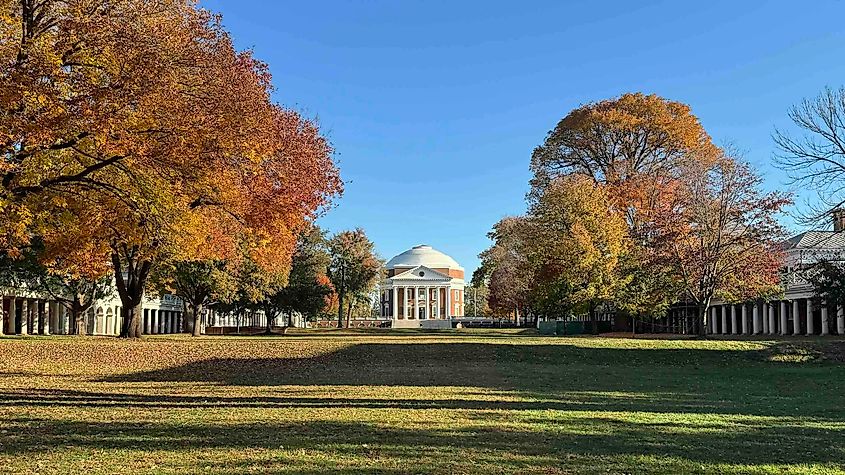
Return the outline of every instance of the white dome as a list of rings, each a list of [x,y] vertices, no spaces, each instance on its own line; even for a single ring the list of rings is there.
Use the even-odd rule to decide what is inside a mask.
[[[453,258],[427,245],[418,245],[394,257],[387,262],[386,269],[393,269],[397,267],[414,267],[422,265],[432,269],[440,268],[443,269],[463,269]]]

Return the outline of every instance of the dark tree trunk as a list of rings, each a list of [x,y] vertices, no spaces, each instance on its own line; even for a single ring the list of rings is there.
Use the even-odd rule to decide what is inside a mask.
[[[596,309],[595,303],[591,301],[589,307],[589,313],[591,328],[591,334],[596,335],[598,334],[596,315],[595,309]]]
[[[273,322],[275,318],[270,315],[272,314],[268,313],[265,313],[266,321],[265,335],[270,335],[272,334],[272,330]]]
[[[706,321],[708,306],[704,304],[700,304],[702,305],[698,305],[698,336],[706,336],[707,321]]]
[[[342,291],[338,293],[338,317],[337,328],[343,328],[343,310],[344,292]]]
[[[123,325],[121,331],[120,337],[127,338],[140,338],[143,333],[142,323],[143,317],[143,311],[142,306],[140,303],[134,306],[130,307],[123,306],[121,310],[121,314],[123,318]]]
[[[122,257],[117,250],[113,250],[112,261],[117,289],[122,305],[123,324],[120,335],[121,338],[140,338],[143,333],[142,323],[143,317],[142,305],[146,283],[153,263],[148,260],[141,260],[137,257],[138,249],[134,247],[121,246]],[[127,261],[124,276],[123,260]]]
[[[190,306],[189,307],[189,320],[192,324],[191,332],[192,336],[197,336],[197,337],[202,335],[202,323],[203,307],[202,303]]]
[[[69,329],[72,335],[80,335],[85,334],[84,322],[83,313],[78,307],[74,305],[71,309],[71,324]]]

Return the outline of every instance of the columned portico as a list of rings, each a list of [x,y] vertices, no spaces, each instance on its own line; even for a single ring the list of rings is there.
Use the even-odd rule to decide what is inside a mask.
[[[415,247],[391,259],[386,266],[389,275],[381,284],[381,300],[382,316],[391,318],[394,327],[414,327],[451,328],[451,317],[462,316],[462,309],[452,308],[451,294],[464,291],[463,270],[452,258],[425,245]]]

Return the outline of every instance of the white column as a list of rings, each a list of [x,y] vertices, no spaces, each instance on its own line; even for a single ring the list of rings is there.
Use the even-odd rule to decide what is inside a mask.
[[[808,298],[806,304],[807,315],[806,334],[811,335],[815,333],[814,328],[814,324],[812,312],[812,300]]]
[[[762,334],[769,334],[769,327],[768,323],[769,319],[769,305],[767,301],[762,304],[762,316],[761,314],[762,322]]]
[[[161,334],[163,329],[162,328],[161,313],[161,309],[155,309],[151,311],[154,318],[154,334]]]
[[[787,335],[788,329],[788,323],[787,306],[786,301],[780,301],[780,335]]]
[[[412,286],[406,286],[405,289],[404,302],[405,318],[410,319],[414,317],[413,299],[411,298],[411,294],[414,287]]]
[[[741,310],[742,330],[742,334],[747,335],[749,334],[748,325],[748,306],[746,302],[743,302],[742,305]]]
[[[21,327],[20,334],[25,335],[29,333],[28,325],[29,321],[29,303],[27,299],[21,299],[21,316],[20,323],[21,321],[20,329]]]
[[[427,320],[432,318],[431,313],[430,289],[430,288],[431,287],[427,286],[425,288],[424,286],[425,292],[425,298],[426,308],[425,312]]]
[[[821,335],[828,335],[829,333],[828,309],[826,301],[822,301],[821,314]]]
[[[768,303],[769,311],[769,334],[776,334],[776,307],[774,303]]]
[[[721,309],[721,316],[722,334],[729,334],[728,327],[728,305],[723,305]]]
[[[415,319],[419,319],[419,307],[420,287],[416,285],[414,286],[413,305],[413,315]]]
[[[16,296],[11,296],[9,304],[9,312],[7,316],[6,325],[6,334],[11,335],[16,334],[16,322],[15,324],[17,310],[16,301]]]
[[[39,323],[39,333],[43,335],[50,335],[50,319],[51,317],[49,313],[50,308],[49,301],[39,301],[37,308]]]
[[[72,321],[71,323],[72,316],[70,311],[62,305],[61,310],[62,328],[64,334],[71,334],[71,329]]]
[[[801,333],[800,310],[798,298],[792,301],[792,306],[793,328],[793,335],[799,336]]]
[[[398,319],[398,310],[399,306],[398,295],[398,287],[394,286],[392,290],[393,299],[392,300],[392,315],[394,320]]]
[[[733,334],[735,335],[739,333],[738,324],[738,320],[737,316],[736,305],[731,305],[731,329]]]
[[[53,326],[52,333],[57,334],[62,334],[61,317],[62,314],[61,309],[61,305],[56,300],[51,303],[51,322]]]
[[[717,308],[713,306],[710,310],[710,323],[709,328],[712,335],[718,333],[717,314]]]
[[[837,305],[837,334],[841,335],[845,334],[845,311],[842,305]]]
[[[752,310],[753,330],[753,334],[759,334],[761,330],[761,321],[759,311],[761,306],[756,302],[754,302]]]
[[[451,289],[448,285],[446,291],[446,317],[447,319],[451,319],[451,312],[452,308],[451,303]]]

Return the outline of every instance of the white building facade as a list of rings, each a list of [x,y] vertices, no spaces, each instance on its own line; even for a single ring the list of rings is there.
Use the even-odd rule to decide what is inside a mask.
[[[119,335],[123,324],[121,314],[122,304],[116,293],[104,299],[97,300],[89,309],[84,312],[77,333],[72,330],[73,321],[70,310],[57,300],[47,296],[19,289],[0,289],[0,334],[13,335],[32,335],[73,334],[115,336]],[[143,310],[142,332],[146,334],[158,334],[181,333],[184,329],[182,301],[176,297],[166,294],[156,298],[146,298],[142,306]]]
[[[734,304],[716,302],[708,315],[708,331],[713,334],[758,335],[845,335],[845,310],[841,302],[827,302],[820,298],[806,279],[806,272],[822,259],[834,262],[845,262],[845,212],[834,212],[834,231],[807,231],[791,238],[784,243],[785,257],[783,279],[784,293],[780,299]]]
[[[453,258],[427,245],[418,245],[390,259],[386,265],[387,275],[380,285],[381,316],[392,320],[392,328],[451,328],[451,319],[464,316],[464,270]]]

